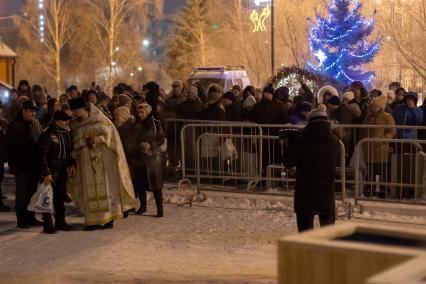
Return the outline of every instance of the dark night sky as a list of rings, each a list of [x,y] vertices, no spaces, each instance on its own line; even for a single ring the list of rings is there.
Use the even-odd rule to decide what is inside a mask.
[[[21,7],[26,0],[0,0],[0,35],[6,43],[13,47],[14,47],[16,43],[17,35],[16,36],[17,30],[13,26],[12,22],[8,20],[1,20],[1,17],[9,16],[15,14],[19,14]],[[180,7],[181,7],[185,0],[164,0],[165,6],[165,13],[174,13]]]
[[[0,0],[0,17],[18,13],[21,6],[25,1],[26,0]],[[185,0],[165,0],[165,12],[167,13],[175,11],[179,6],[181,6],[184,1]]]

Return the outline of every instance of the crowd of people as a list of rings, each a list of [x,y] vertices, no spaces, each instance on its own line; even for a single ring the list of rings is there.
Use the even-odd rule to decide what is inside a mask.
[[[16,176],[16,212],[18,228],[27,228],[34,225],[43,225],[43,231],[47,233],[72,229],[65,221],[65,211],[64,202],[68,199],[67,189],[77,206],[85,216],[85,230],[112,228],[114,220],[125,217],[131,212],[142,214],[147,211],[146,191],[152,191],[157,207],[157,217],[163,217],[163,200],[162,193],[164,168],[166,161],[178,163],[177,153],[167,152],[167,133],[163,131],[166,119],[171,118],[197,120],[248,122],[263,124],[281,124],[308,125],[313,113],[320,111],[323,119],[339,124],[398,125],[418,126],[426,124],[423,114],[426,104],[421,107],[417,107],[418,93],[407,92],[396,82],[391,83],[386,94],[376,89],[368,92],[361,82],[354,82],[340,92],[332,86],[324,86],[315,95],[303,81],[298,95],[292,98],[287,87],[257,89],[252,86],[242,87],[236,84],[231,90],[223,90],[219,85],[213,84],[206,90],[199,84],[189,85],[181,81],[174,81],[170,92],[166,93],[156,82],[147,82],[139,92],[126,84],[119,84],[112,89],[112,96],[108,96],[97,86],[81,91],[75,86],[70,86],[58,99],[48,96],[46,90],[38,85],[31,86],[27,81],[22,80],[5,108],[1,105],[0,131],[1,135],[1,179],[4,174],[4,163],[8,161],[10,172]],[[355,147],[353,140],[355,133],[360,137],[414,139],[426,137],[426,132],[414,129],[376,128],[362,131],[346,129],[338,135],[348,149]],[[50,183],[54,189],[55,225],[50,214],[43,214],[43,222],[39,222],[26,207],[40,182]],[[389,155],[366,155],[366,160],[372,177],[389,160]],[[371,147],[379,147],[375,153],[388,153],[389,143],[376,143]],[[3,204],[3,196],[0,196],[0,211],[7,211],[11,209]],[[294,161],[287,160],[287,165],[293,165]],[[141,203],[137,209],[136,197]]]

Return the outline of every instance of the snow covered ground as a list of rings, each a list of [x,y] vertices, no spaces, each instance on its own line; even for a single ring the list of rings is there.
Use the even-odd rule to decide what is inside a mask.
[[[83,219],[72,207],[68,207],[68,221],[75,226],[76,230],[71,232],[60,232],[55,235],[41,234],[41,227],[23,231],[15,228],[15,218],[13,213],[0,213],[0,283],[171,283],[275,283],[277,260],[276,244],[279,238],[296,233],[295,217],[291,205],[291,198],[273,197],[263,198],[253,198],[238,194],[206,193],[206,200],[200,196],[194,196],[190,207],[192,191],[175,192],[166,191],[165,218],[154,218],[155,206],[150,202],[148,216],[131,215],[128,219],[115,222],[113,230],[88,232],[81,231]],[[372,219],[362,222],[380,222]],[[343,216],[338,222],[346,222]]]

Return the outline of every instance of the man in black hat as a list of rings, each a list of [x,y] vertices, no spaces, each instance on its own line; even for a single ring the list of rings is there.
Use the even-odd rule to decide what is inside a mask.
[[[261,101],[255,105],[252,111],[252,121],[261,124],[283,124],[287,123],[288,119],[287,113],[283,103],[279,101],[274,98],[275,91],[272,86],[268,86],[263,89],[263,97]]]
[[[275,98],[275,91],[272,86],[268,86],[263,89],[263,99],[254,106],[251,112],[251,121],[260,124],[284,124],[288,122],[288,115],[284,104]],[[265,139],[263,141],[263,148],[262,153],[263,159],[262,168],[265,174],[266,174],[265,170],[267,165],[279,163],[282,155],[278,149],[281,149],[279,142]],[[264,133],[268,133],[268,135],[277,136],[279,135],[279,128],[272,128],[264,127]]]
[[[333,135],[330,122],[327,117],[326,109],[322,104],[317,108],[312,110],[307,117],[308,123],[301,134],[290,146],[283,155],[283,163],[285,167],[290,168],[296,167],[296,181],[294,199],[294,210],[296,214],[298,228],[299,232],[309,230],[314,228],[314,216],[319,215],[320,227],[335,224],[335,196],[334,192],[335,188],[336,167],[339,159],[340,147],[338,139]]]
[[[40,225],[43,223],[35,219],[35,213],[26,210],[32,196],[35,192],[37,187],[38,179],[37,140],[41,132],[41,128],[39,123],[36,119],[36,106],[33,101],[25,101],[22,106],[22,110],[8,128],[6,136],[6,142],[5,146],[10,172],[15,175],[16,183],[16,195],[15,206],[17,218],[17,223],[18,227],[24,229],[28,228],[32,225]]]
[[[65,222],[65,208],[64,203],[66,195],[66,189],[67,169],[70,159],[71,148],[72,149],[69,124],[70,117],[63,111],[56,111],[53,116],[52,122],[40,136],[38,143],[40,171],[45,183],[51,183],[53,190],[53,200],[55,212],[55,226],[53,225],[51,215],[49,214],[43,214],[44,227],[42,232],[49,234],[55,234],[56,230],[69,231],[73,228]]]

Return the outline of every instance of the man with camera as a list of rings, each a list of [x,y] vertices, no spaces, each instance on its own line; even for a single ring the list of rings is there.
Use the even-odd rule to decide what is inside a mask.
[[[313,110],[308,114],[308,123],[302,133],[286,151],[283,158],[283,164],[288,168],[296,167],[296,185],[294,199],[294,208],[297,218],[297,224],[299,232],[311,229],[313,229],[314,216],[319,214],[320,225],[323,226],[335,223],[335,198],[334,194],[335,178],[336,173],[335,168],[338,160],[340,147],[338,139],[332,134],[330,122],[328,120],[326,110],[324,106],[320,104],[320,107]]]

